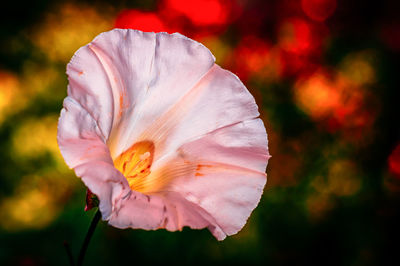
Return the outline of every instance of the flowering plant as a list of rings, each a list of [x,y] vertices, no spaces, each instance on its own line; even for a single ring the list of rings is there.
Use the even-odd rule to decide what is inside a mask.
[[[244,225],[251,212],[258,205],[266,180],[265,171],[268,159],[267,135],[263,123],[259,118],[258,108],[253,97],[236,76],[215,64],[215,59],[209,50],[201,44],[179,34],[149,33],[132,30],[115,29],[97,36],[93,41],[76,52],[67,67],[69,81],[68,95],[65,99],[58,126],[58,143],[65,161],[99,200],[99,208],[103,220],[118,228],[138,228],[150,230],[164,228],[171,231],[180,230],[185,226],[198,229],[207,227],[218,240],[238,232]]]

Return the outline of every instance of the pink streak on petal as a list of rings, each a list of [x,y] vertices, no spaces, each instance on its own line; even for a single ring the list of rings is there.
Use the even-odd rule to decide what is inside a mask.
[[[111,60],[104,51],[94,43],[88,45],[90,50],[94,53],[103,67],[107,77],[110,86],[114,101],[114,112],[113,110],[114,115],[113,120],[112,127],[115,127],[118,122],[121,118],[123,113],[127,107],[129,107],[128,103],[127,94],[127,90],[121,77],[118,71],[115,67]]]

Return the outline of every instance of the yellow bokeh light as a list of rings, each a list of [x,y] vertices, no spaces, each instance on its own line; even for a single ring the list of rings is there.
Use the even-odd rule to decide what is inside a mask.
[[[354,164],[348,160],[338,160],[331,164],[328,174],[328,183],[329,191],[333,194],[337,196],[351,196],[358,192],[361,186],[361,179],[360,179]]]
[[[227,45],[227,43],[226,43],[219,38],[215,36],[205,36],[207,37],[203,37],[199,40],[198,41],[204,44],[212,52],[216,59],[216,63],[221,65],[229,54],[232,52],[232,48]]]
[[[88,43],[96,36],[100,33],[112,29],[112,20],[106,12],[101,14],[92,7],[81,5],[66,4],[61,6],[57,6],[56,10],[48,14],[41,26],[37,27],[30,37],[35,44],[43,50],[51,59],[63,62],[67,62],[78,48]]]
[[[57,128],[58,116],[54,115],[49,115],[39,119],[27,119],[21,123],[14,134],[12,139],[13,145],[14,155],[16,158],[21,157],[31,158],[47,152],[51,153],[57,164],[57,170],[64,172],[68,172],[69,171],[60,153],[57,142]]]
[[[53,67],[47,67],[31,61],[26,61],[23,66],[22,73],[18,76],[10,72],[0,69],[0,124],[8,117],[17,113],[27,106],[32,99],[41,94],[47,97],[58,97],[57,99],[63,96],[65,92],[65,88],[63,87],[58,91],[53,90],[50,93],[49,89],[52,85],[54,90],[57,86],[57,82],[60,81],[60,73]]]
[[[353,195],[358,192],[361,186],[361,181],[358,173],[356,169],[354,164],[349,160],[341,159],[342,160],[337,160],[331,163],[329,167],[328,172],[326,177],[320,176],[316,177],[311,184],[314,189],[318,192],[322,194],[329,194],[337,196],[349,196]]]
[[[55,92],[65,92],[65,87],[60,88],[56,91],[52,88],[59,82],[64,79],[64,76],[61,77],[60,73],[56,69],[55,67],[50,66],[46,67],[39,63],[29,61],[25,61],[23,68],[23,71],[21,81],[21,85],[25,93],[29,95],[34,97],[40,94],[44,94],[48,97],[59,95]],[[51,87],[52,91],[48,91]]]
[[[368,50],[354,53],[351,53],[344,58],[341,63],[339,68],[342,75],[344,75],[347,79],[353,83],[358,86],[368,85],[376,81],[376,72],[374,66],[376,59],[376,54],[372,51]]]
[[[13,197],[4,201],[1,205],[0,208],[3,212],[8,214],[7,221],[2,221],[2,226],[9,229],[14,228],[14,229],[24,227],[39,228],[47,225],[53,218],[54,211],[53,207],[49,204],[51,200],[48,195],[37,189],[35,189],[17,197]],[[13,223],[9,223],[10,219]]]
[[[28,229],[37,229],[45,227],[55,220],[62,209],[62,203],[73,188],[76,183],[65,177],[55,172],[46,176],[40,176],[32,175],[23,177],[12,196],[4,199],[0,202],[0,226],[6,230],[13,231]]]
[[[316,220],[321,219],[327,212],[333,208],[334,208],[335,204],[331,196],[326,194],[320,193],[313,193],[307,198],[306,202],[306,206],[311,219]]]
[[[306,206],[311,219],[320,219],[331,209],[335,206],[335,198],[340,197],[347,197],[355,195],[360,190],[362,182],[356,167],[352,161],[345,159],[340,159],[332,162],[329,166],[326,176],[318,176],[311,182],[311,186],[314,191],[309,195],[306,201]]]

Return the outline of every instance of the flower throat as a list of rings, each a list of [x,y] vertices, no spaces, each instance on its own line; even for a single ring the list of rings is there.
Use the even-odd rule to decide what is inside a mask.
[[[128,182],[131,189],[140,192],[145,182],[145,178],[151,173],[150,169],[153,161],[155,147],[153,142],[149,141],[142,141],[134,144],[127,150],[121,154],[114,160],[114,164],[117,169],[124,175]]]

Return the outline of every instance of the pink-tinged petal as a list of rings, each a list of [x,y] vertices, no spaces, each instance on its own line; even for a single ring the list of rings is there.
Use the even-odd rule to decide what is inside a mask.
[[[151,230],[160,229],[164,217],[165,209],[165,205],[163,201],[159,196],[151,195],[145,195],[141,193],[135,191],[131,191],[131,195],[123,201],[118,211],[114,212],[113,216],[110,218],[109,222],[112,226],[123,229],[128,228]]]
[[[152,123],[140,137],[140,139],[155,139],[157,148],[155,161],[162,155],[173,152],[180,146],[185,143],[199,138],[208,133],[220,128],[225,127],[246,120],[255,118],[259,115],[258,108],[253,97],[239,79],[232,73],[214,65],[191,90],[172,107],[159,118]]]
[[[201,229],[208,227],[209,229],[217,239],[222,240],[226,237],[226,235],[211,216],[198,205],[183,198],[179,193],[173,192],[165,192],[158,194],[146,195],[134,191],[126,198],[120,206],[120,209],[113,214],[109,221],[110,225],[121,229],[128,228],[151,230],[156,230],[162,228],[172,231],[182,230],[183,226],[188,226],[193,229]]]
[[[58,143],[63,156],[69,167],[74,168],[76,175],[81,178],[87,187],[99,198],[100,202],[99,207],[102,213],[103,219],[108,219],[114,209],[118,209],[121,200],[131,192],[126,178],[114,167],[108,148],[105,143],[96,122],[88,112],[76,101],[72,98],[68,97],[64,100],[64,107],[61,113],[58,126]]]
[[[227,235],[235,234],[243,227],[254,208],[257,206],[262,194],[266,181],[265,171],[269,157],[267,135],[263,123],[260,119],[254,119],[241,122],[218,129],[192,142],[187,143],[181,146],[178,151],[178,164],[194,164],[196,168],[192,167],[192,172],[180,177],[178,173],[173,176],[179,177],[171,180],[166,189],[175,191],[191,202],[198,205],[214,219],[209,222],[219,228]]]
[[[217,239],[222,240],[228,235],[235,234],[243,227],[251,213],[257,205],[262,194],[266,181],[265,173],[234,165],[224,163],[212,162],[206,160],[198,161],[187,161],[193,157],[180,154],[180,156],[160,167],[149,176],[145,186],[141,188],[146,194],[162,197],[167,208],[165,216],[168,220],[161,223],[160,227],[173,231],[180,230],[184,225],[193,228],[202,228],[207,227]]]
[[[265,169],[269,158],[267,135],[261,119],[253,119],[220,128],[205,135],[198,139],[181,146],[176,153],[167,156],[162,165],[155,166],[155,169],[140,188],[147,193],[153,193],[164,195],[168,191],[166,199],[174,203],[179,202],[181,207],[178,213],[194,213],[195,219],[188,219],[183,223],[178,223],[175,228],[166,228],[170,230],[176,230],[184,226],[189,226],[193,228],[201,228],[208,227],[219,240],[223,239],[227,235],[235,234],[244,226],[250,214],[257,205],[262,194],[266,181]],[[168,217],[174,222],[184,220],[176,216]],[[171,200],[172,191],[176,192]]]
[[[144,93],[150,80],[150,75],[154,57],[155,41],[155,34],[129,30],[116,29],[99,35],[89,44],[79,49],[73,57],[67,67],[67,72],[69,80],[69,86],[68,95],[80,103],[93,117],[97,122],[105,138],[108,139],[113,128],[118,125],[121,119],[125,116],[128,109],[132,110]]]
[[[93,161],[101,161],[111,164],[113,163],[104,139],[96,122],[90,114],[76,101],[70,97],[64,99],[64,108],[62,109],[58,124],[58,132],[57,139],[60,150],[67,164],[70,168],[74,168],[79,165]]]
[[[266,168],[269,157],[267,134],[265,128],[261,119],[255,119],[253,120],[248,120],[231,125],[226,127],[220,128],[194,141],[184,144],[179,148],[178,152],[184,159],[194,161],[209,161],[233,165],[264,173]]]
[[[79,49],[71,60],[67,67],[67,72],[69,79],[69,96],[77,100],[93,117],[97,122],[106,139],[113,159],[132,145],[134,140],[156,119],[191,89],[212,66],[215,60],[209,50],[202,45],[179,34],[160,33],[156,34],[124,29],[115,29],[108,32],[102,33],[89,44]]]
[[[169,156],[170,160],[164,160],[164,165],[158,165],[146,179],[136,187],[145,193],[162,197],[166,206],[166,211],[164,220],[159,227],[173,231],[180,230],[184,225],[193,228],[202,228],[207,227],[217,239],[222,240],[228,235],[236,234],[245,224],[250,214],[257,205],[262,194],[266,181],[265,169],[269,156],[267,145],[267,136],[261,120],[255,119],[242,122],[216,130],[195,141],[185,144],[174,154]]]
[[[93,161],[78,166],[74,169],[77,176],[80,177],[85,184],[99,199],[99,208],[102,214],[103,220],[109,220],[121,207],[125,198],[129,197],[131,191],[128,183],[124,176],[111,164],[99,161]]]
[[[185,37],[177,33],[171,35],[166,33],[158,33],[156,36],[156,42],[153,62],[151,70],[151,77],[148,84],[140,89],[145,92],[145,97],[138,102],[138,106],[132,113],[128,114],[126,119],[122,122],[120,126],[112,136],[109,143],[113,157],[118,155],[129,147],[148,130],[152,123],[176,105],[184,96],[190,92],[214,64],[215,59],[209,50],[201,44]]]
[[[182,197],[180,193],[173,192],[165,192],[161,194],[164,199],[166,206],[166,212],[162,226],[164,228],[170,231],[182,230],[183,226],[188,226],[193,229],[202,229],[207,227],[215,237],[219,240],[223,240],[226,236],[225,232],[219,226],[215,220],[208,212],[203,209],[198,205]]]
[[[202,216],[202,210],[196,205],[184,199],[180,194],[173,192],[163,192],[160,196],[162,197],[166,207],[165,211],[165,215],[162,227],[170,231],[182,230],[183,226],[189,226],[194,229],[198,229],[205,228],[209,224],[207,220]]]
[[[199,173],[195,173],[193,176],[186,176],[175,179],[169,186],[169,189],[178,193],[187,200],[200,207],[213,218],[208,221],[217,228],[219,228],[227,235],[232,235],[237,233],[245,224],[251,213],[257,205],[261,197],[266,181],[266,174],[255,171],[251,171],[245,168],[236,167],[229,165],[205,163]]]

